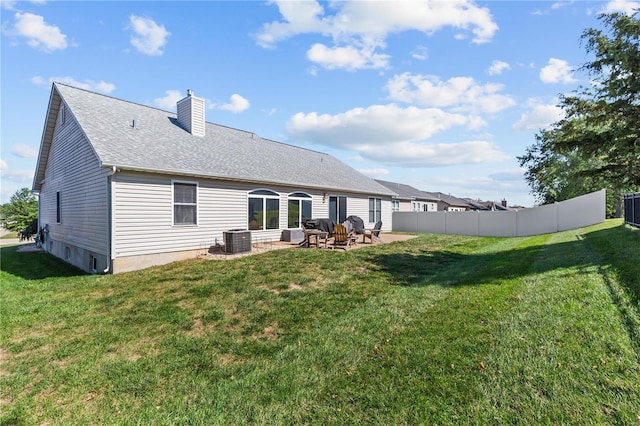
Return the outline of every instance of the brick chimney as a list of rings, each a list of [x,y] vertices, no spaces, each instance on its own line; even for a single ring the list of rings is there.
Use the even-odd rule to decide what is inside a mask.
[[[205,103],[204,99],[195,97],[192,90],[188,90],[185,98],[177,102],[177,120],[181,127],[182,127],[194,136],[205,137]]]

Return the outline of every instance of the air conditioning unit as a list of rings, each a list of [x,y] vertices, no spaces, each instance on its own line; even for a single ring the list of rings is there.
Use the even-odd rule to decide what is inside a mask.
[[[230,230],[226,232],[223,232],[223,237],[225,248],[225,253],[231,254],[247,252],[251,252],[251,232],[247,230],[235,229],[237,230]]]

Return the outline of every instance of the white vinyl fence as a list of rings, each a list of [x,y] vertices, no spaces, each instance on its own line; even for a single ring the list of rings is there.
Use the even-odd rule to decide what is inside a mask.
[[[606,190],[599,191],[557,203],[513,211],[426,212],[394,212],[392,219],[392,230],[399,232],[436,233],[447,234],[478,236],[494,236],[505,237],[528,236],[555,232],[579,228],[603,222],[606,215]]]

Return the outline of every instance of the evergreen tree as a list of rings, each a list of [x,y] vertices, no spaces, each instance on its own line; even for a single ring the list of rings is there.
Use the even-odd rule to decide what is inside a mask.
[[[571,95],[561,95],[559,106],[564,110],[565,117],[547,130],[540,131],[536,137],[536,143],[527,149],[526,154],[518,158],[521,166],[528,167],[525,177],[537,199],[544,202],[559,201],[606,187],[615,200],[609,207],[611,213],[615,204],[618,215],[621,192],[640,189],[640,28],[639,11],[632,16],[615,13],[598,16],[606,30],[586,29],[581,36],[588,52],[595,58],[581,67],[591,78],[592,84],[588,87],[581,87]]]

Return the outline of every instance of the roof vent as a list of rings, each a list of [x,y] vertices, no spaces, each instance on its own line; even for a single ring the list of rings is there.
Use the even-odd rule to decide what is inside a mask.
[[[187,92],[187,97],[177,102],[177,120],[180,126],[190,133],[195,136],[204,137],[205,135],[205,104],[204,99],[198,98],[193,95],[193,90],[189,89]]]

